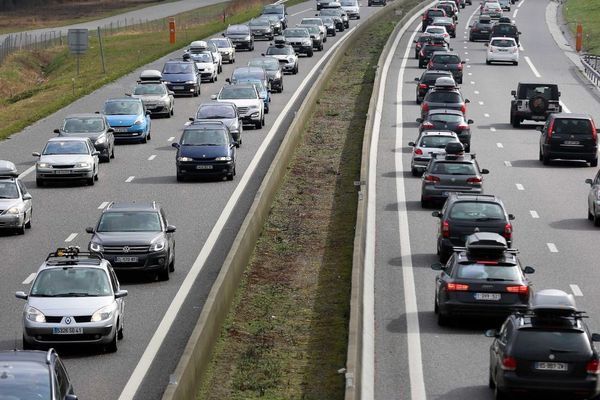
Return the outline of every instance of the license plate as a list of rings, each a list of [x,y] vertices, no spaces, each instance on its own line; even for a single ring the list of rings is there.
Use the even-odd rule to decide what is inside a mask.
[[[116,257],[116,262],[125,262],[123,263],[132,262],[138,262],[138,257]]]
[[[115,132],[120,133],[124,133],[128,131],[128,128],[126,127],[117,127],[113,128]]]
[[[53,328],[53,334],[57,335],[82,334],[83,334],[83,328],[77,327],[57,327]]]
[[[486,30],[482,30],[481,33],[488,33],[490,32]]]
[[[198,165],[197,164],[196,169],[213,169],[213,166],[211,165]]]
[[[70,173],[72,172],[69,170],[57,170],[53,172],[56,174],[63,175],[71,174]]]
[[[566,363],[550,362],[538,362],[536,363],[535,364],[535,369],[539,370],[552,371],[568,371],[568,364]]]
[[[578,145],[581,143],[578,141],[564,141],[564,144],[567,145]]]
[[[498,293],[475,293],[474,297],[477,300],[493,301],[497,301],[501,299],[501,295]]]
[[[443,191],[445,192],[442,192],[442,196],[448,196],[448,192],[447,191]]]
[[[184,86],[173,86],[173,89],[176,90],[183,90],[184,88]]]

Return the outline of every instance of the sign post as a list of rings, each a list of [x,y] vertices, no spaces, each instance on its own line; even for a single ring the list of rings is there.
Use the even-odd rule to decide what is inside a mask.
[[[79,75],[80,69],[80,55],[85,53],[89,47],[88,34],[88,29],[69,29],[68,32],[67,37],[69,49],[71,53],[77,55],[77,75]]]
[[[169,17],[168,21],[169,23],[169,34],[170,44],[174,44],[176,40],[176,35],[175,18],[173,17]]]
[[[578,23],[576,27],[576,51],[579,52],[582,50],[583,32],[583,28],[581,23]]]

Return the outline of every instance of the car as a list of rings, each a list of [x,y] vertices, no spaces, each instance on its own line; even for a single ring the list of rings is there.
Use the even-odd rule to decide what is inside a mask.
[[[509,62],[517,66],[519,62],[519,46],[513,38],[505,37],[492,37],[489,43],[485,44],[487,48],[486,63],[488,66],[494,62]]]
[[[420,123],[419,133],[430,130],[442,130],[454,132],[459,140],[463,145],[466,152],[470,152],[471,142],[471,136],[470,125],[474,123],[474,121],[470,119],[466,120],[463,113],[459,110],[445,109],[441,108],[431,110],[425,119],[418,118],[416,122]]]
[[[456,37],[456,28],[455,21],[450,17],[435,17],[428,29],[432,26],[441,26],[445,28],[451,39]]]
[[[233,70],[231,77],[228,81],[232,84],[242,83],[253,79],[260,80],[267,89],[270,89],[269,80],[266,70],[261,66],[248,66],[244,67],[238,67]]]
[[[595,226],[600,226],[600,170],[593,179],[586,179],[585,182],[590,185],[590,189],[588,193],[588,205],[587,210],[588,220],[592,220]]]
[[[110,126],[114,131],[115,141],[120,142],[132,141],[144,143],[148,140],[151,140],[151,126],[150,111],[146,109],[141,99],[128,97],[124,98],[115,98],[106,100],[101,113],[105,116]]]
[[[236,143],[225,124],[217,121],[209,122],[195,122],[185,128],[179,141],[172,144],[177,150],[176,160],[177,180],[182,182],[186,177],[217,176],[232,180],[236,174]]]
[[[105,116],[101,114],[71,114],[64,119],[61,127],[53,131],[61,137],[85,137],[89,138],[93,141],[95,149],[100,152],[100,157],[101,161],[108,162],[114,157],[114,148],[115,144],[114,131],[110,126]]]
[[[31,349],[66,344],[86,344],[100,346],[107,352],[117,352],[118,343],[123,337],[125,303],[124,298],[129,292],[120,288],[119,282],[110,262],[95,254],[80,252],[78,246],[70,246],[66,248],[60,248],[48,255],[38,270],[28,293],[21,291],[15,293],[16,298],[26,300],[23,312],[23,349]]]
[[[494,390],[495,399],[509,399],[516,393],[527,398],[542,396],[548,398],[591,399],[597,397],[600,392],[599,376],[600,372],[599,355],[593,343],[600,341],[600,335],[591,331],[585,322],[586,314],[578,309],[573,296],[557,289],[545,289],[536,291],[532,298],[530,307],[524,311],[517,311],[508,316],[499,331],[494,329],[486,331],[485,336],[493,338],[489,353],[489,387]]]
[[[481,15],[478,19],[474,21],[472,25],[469,26],[469,41],[472,42],[479,40],[483,40],[487,41],[491,38],[492,22],[491,18],[487,15]]]
[[[437,316],[438,325],[444,326],[457,321],[459,317],[506,317],[516,310],[526,310],[532,291],[532,284],[526,276],[536,271],[532,266],[522,267],[517,255],[517,251],[509,248],[503,237],[495,233],[479,232],[467,236],[464,247],[456,247],[446,263],[435,263],[430,266],[435,271],[440,271],[435,280],[434,312]]]
[[[504,37],[513,38],[516,42],[519,46],[519,40],[521,32],[518,30],[517,26],[511,23],[499,23],[492,24],[491,34],[490,32],[490,37],[494,38],[497,37]]]
[[[260,38],[268,40],[272,40],[275,34],[272,28],[270,20],[266,18],[262,17],[257,17],[259,18],[254,18],[249,21],[248,25],[253,36],[255,40]]]
[[[325,8],[321,9],[320,13],[316,14],[317,17],[324,16],[329,16],[339,19],[342,23],[340,31],[344,31],[345,29],[349,28],[349,20],[346,13],[340,7],[335,8]]]
[[[545,121],[553,113],[558,113],[562,112],[562,107],[559,99],[561,94],[557,84],[539,83],[529,83],[519,82],[516,90],[511,91],[512,98],[510,109],[510,123],[514,128],[518,128],[524,120]]]
[[[235,57],[236,51],[235,47],[229,38],[225,37],[216,37],[209,40],[211,42],[216,46],[221,56],[222,61],[226,61],[231,64],[231,63],[235,63]]]
[[[554,113],[549,116],[545,124],[538,129],[541,131],[539,143],[539,159],[544,165],[548,165],[552,159],[579,160],[583,160],[589,163],[593,167],[598,166],[598,140],[594,119],[588,114],[562,113]]]
[[[421,104],[421,118],[426,119],[429,112],[435,109],[448,109],[459,110],[466,116],[466,104],[470,103],[469,99],[464,99],[459,89],[455,86],[454,81],[448,78],[442,77],[437,79],[434,88],[429,91],[425,96]]]
[[[449,44],[450,34],[449,34],[444,26],[433,25],[433,21],[425,30],[423,33],[429,35],[433,37],[443,38],[446,42],[448,44]]]
[[[222,57],[220,52],[217,46],[211,41],[199,40],[192,42],[189,47],[186,53],[191,54],[210,53],[212,57],[213,61],[214,70],[218,73],[222,73]]]
[[[26,229],[31,228],[32,214],[32,197],[25,185],[20,178],[16,167],[14,163],[4,160],[0,160],[0,211],[0,229],[5,230],[7,229],[14,230],[19,234],[24,234]]]
[[[263,81],[253,78],[249,78],[239,81],[239,84],[250,84],[254,85],[260,97],[263,101],[264,111],[265,115],[269,113],[269,105],[271,101],[270,92],[264,85]]]
[[[276,15],[279,19],[281,24],[282,30],[287,28],[287,18],[288,12],[287,14],[286,8],[284,4],[270,4],[264,6],[261,13],[264,16]]]
[[[42,398],[53,400],[77,400],[72,382],[63,363],[55,350],[52,348],[47,351],[11,350],[0,351],[0,374],[3,378],[0,382],[0,392],[5,399],[35,399]]]
[[[309,31],[305,28],[288,28],[284,30],[283,35],[285,38],[286,43],[290,44],[294,49],[298,53],[306,54],[309,58],[313,56],[313,43]]]
[[[282,23],[279,16],[274,14],[262,14],[260,18],[264,18],[268,19],[271,24],[272,29],[275,35],[279,35],[281,34],[283,30]]]
[[[210,102],[206,103],[202,103],[198,108],[195,117],[190,117],[190,121],[193,123],[208,122],[213,122],[217,121],[222,122],[226,125],[238,146],[242,144],[243,125],[237,107],[234,103],[220,102]]]
[[[451,72],[453,76],[455,83],[462,84],[463,78],[463,67],[466,62],[461,60],[460,54],[456,52],[442,51],[437,51],[439,52],[434,52],[431,56],[426,69],[437,70],[447,70]]]
[[[321,16],[320,19],[322,20],[327,32],[327,36],[336,36],[337,32],[336,23],[333,18],[334,17],[325,16]],[[343,28],[343,23],[340,18],[339,23]]]
[[[194,61],[190,59],[186,60],[182,59],[173,59],[166,62],[165,63],[162,70],[162,75],[167,85],[168,89],[176,94],[188,94],[196,97],[200,94],[201,74]]]
[[[291,45],[285,43],[285,39],[281,38],[282,39],[276,39],[274,44],[269,46],[264,53],[266,57],[271,57],[277,59],[280,64],[282,68],[283,73],[297,74],[299,69],[298,64],[298,56],[295,51]]]
[[[455,2],[453,0],[451,1],[442,1],[438,2],[435,6],[437,8],[443,9],[446,13],[446,17],[451,19],[454,23],[458,20],[458,7],[457,7]],[[434,19],[435,21],[435,18],[444,18],[442,17],[435,17]]]
[[[418,139],[414,142],[410,142],[407,144],[413,148],[411,162],[411,172],[413,176],[418,176],[424,172],[431,159],[432,154],[445,153],[446,144],[452,142],[459,142],[459,141],[455,133],[450,131],[435,131],[425,131],[420,133]]]
[[[418,64],[419,68],[426,68],[427,65],[433,53],[443,51],[450,51],[446,43],[443,44],[439,42],[429,42],[424,44],[421,49],[419,53]]]
[[[302,28],[306,28],[309,32],[313,45],[313,49],[314,49],[318,51],[322,51],[324,47],[323,42],[323,38],[325,37],[321,32],[318,26],[314,25],[304,25],[300,24],[296,27]]]
[[[438,77],[454,78],[451,72],[446,70],[435,70],[431,69],[423,72],[421,76],[414,79],[416,83],[416,103],[420,104],[429,90],[435,87],[435,83]]]
[[[160,71],[156,70],[145,70],[140,74],[140,78],[131,93],[125,94],[133,98],[140,98],[146,110],[155,115],[161,115],[169,118],[174,115],[174,92],[169,90],[164,80]]]
[[[498,0],[498,2],[500,6],[503,11],[510,11],[511,9],[511,0]]]
[[[360,8],[359,4],[357,0],[342,0],[340,1],[341,7],[346,13],[350,19],[360,19]]]
[[[207,42],[203,41],[195,41],[190,44],[188,49],[183,56],[183,60],[193,60],[199,72],[201,81],[215,82],[218,80],[219,62],[214,57],[214,53],[208,50]]]
[[[428,9],[423,13],[422,18],[422,23],[421,30],[424,32],[428,26],[432,23],[434,18],[437,17],[447,17],[446,13],[444,9],[432,7]]]
[[[442,261],[446,261],[455,247],[464,246],[466,238],[475,233],[489,232],[501,236],[505,245],[512,246],[513,236],[513,227],[511,221],[515,219],[514,215],[508,213],[501,199],[494,195],[473,194],[465,193],[450,193],[441,211],[435,211],[431,214],[440,220],[436,243],[437,253]]]
[[[462,192],[474,194],[479,194],[483,193],[483,175],[490,172],[486,169],[480,169],[474,154],[465,154],[461,143],[447,143],[445,151],[446,155],[438,157],[433,156],[422,176],[421,185],[421,206],[427,209],[432,202],[445,202],[450,192]]]
[[[489,15],[492,20],[496,20],[502,17],[502,8],[499,3],[495,2],[488,2],[483,5],[481,9],[480,14],[484,14]]]
[[[327,29],[321,18],[317,17],[311,17],[309,18],[303,18],[298,26],[303,27],[307,27],[305,26],[310,25],[318,27],[321,36],[322,42],[324,44],[327,40]],[[312,36],[312,31],[311,33],[311,38]]]
[[[248,63],[248,67],[260,67],[264,69],[267,75],[268,79],[268,83],[271,90],[278,93],[282,92],[284,88],[283,81],[283,68],[280,62],[272,57],[268,57],[263,55],[262,57],[252,58]]]
[[[210,99],[222,102],[234,103],[236,105],[243,123],[253,125],[255,129],[259,129],[264,126],[265,122],[264,113],[264,103],[254,85],[250,84],[237,84],[224,86],[217,95],[212,95]]]
[[[430,35],[422,34],[412,42],[416,44],[415,45],[414,58],[417,59],[419,58],[419,53],[423,46],[428,43],[431,39],[432,38]]]
[[[108,260],[116,272],[125,272],[152,273],[161,281],[169,280],[169,273],[175,271],[175,235],[176,227],[169,224],[164,210],[160,204],[153,202],[111,202],[103,209],[96,226],[86,228],[86,232],[92,235],[88,247],[90,252]]]
[[[236,50],[243,48],[253,52],[254,48],[254,39],[251,31],[248,25],[238,24],[234,25],[229,25],[225,32],[221,35],[231,40]]]
[[[42,152],[34,152],[32,155],[38,159],[35,166],[36,172],[36,186],[41,187],[49,181],[64,180],[85,180],[88,185],[93,185],[98,178],[99,164],[99,157],[100,153],[96,150],[91,139],[82,137],[56,137],[48,140]]]
[[[368,0],[368,6],[370,7],[376,5],[386,6],[387,4],[387,0]]]
[[[499,18],[498,21],[495,22],[494,25],[500,23],[509,23],[509,24],[513,23],[510,17],[508,16],[503,16]]]

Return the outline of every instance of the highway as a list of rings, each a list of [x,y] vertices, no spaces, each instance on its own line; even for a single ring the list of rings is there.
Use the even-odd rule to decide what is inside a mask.
[[[237,175],[233,181],[175,182],[175,151],[171,146],[172,140],[177,140],[188,117],[194,115],[198,105],[215,95],[236,66],[243,66],[252,57],[260,56],[269,43],[257,40],[254,52],[238,51],[235,64],[226,64],[217,83],[202,84],[202,95],[197,98],[175,98],[175,118],[152,119],[152,140],[145,144],[118,145],[115,151],[116,158],[108,164],[101,164],[99,180],[93,187],[68,184],[36,188],[32,152],[40,151],[67,114],[100,110],[106,98],[121,97],[130,90],[143,69],[162,69],[163,61],[183,54],[180,49],[94,92],[0,143],[0,158],[15,162],[33,197],[33,227],[23,236],[8,234],[0,236],[0,253],[2,257],[2,277],[0,284],[0,350],[21,348],[21,317],[23,302],[14,297],[14,291],[27,290],[35,272],[51,250],[64,245],[79,245],[85,249],[90,239],[84,228],[95,224],[103,207],[110,201],[157,201],[163,205],[170,224],[177,226],[175,271],[168,282],[141,281],[134,277],[121,277],[122,287],[127,290],[124,337],[116,354],[102,354],[92,349],[81,348],[75,349],[59,348],[80,399],[159,399],[176,365],[221,265],[270,163],[311,82],[298,89],[309,73],[338,41],[344,38],[346,32],[327,39],[324,52],[316,52],[313,58],[300,57],[299,75],[285,75],[285,92],[274,95],[264,129],[244,129],[242,147],[238,150]],[[289,7],[288,24],[293,27],[304,17],[314,16],[314,1]],[[380,8],[361,7],[361,21],[350,21],[351,28]],[[165,323],[160,323],[173,302]]]
[[[434,273],[429,266],[436,261],[435,244],[438,219],[431,216],[432,209],[422,209],[420,205],[420,179],[411,176],[410,167],[411,148],[406,144],[416,139],[419,108],[415,102],[415,78],[423,73],[413,56],[412,40],[420,30],[421,21],[419,16],[402,32],[390,58],[385,78],[378,144],[376,149],[377,169],[372,175],[376,180],[375,201],[369,204],[375,212],[374,259],[374,270],[372,323],[374,352],[363,382],[363,398],[382,400],[403,399],[420,400],[431,399],[458,400],[493,399],[493,391],[487,388],[490,339],[483,336],[484,330],[499,326],[498,321],[466,321],[447,328],[438,327],[434,311]],[[467,115],[476,122],[472,125],[472,149],[482,167],[490,170],[484,181],[485,192],[501,196],[509,213],[514,213],[514,246],[520,250],[520,261],[537,269],[531,277],[536,289],[554,288],[573,293],[579,306],[590,314],[589,324],[592,331],[600,331],[600,293],[596,288],[599,280],[597,230],[586,218],[586,200],[589,187],[584,180],[595,176],[597,169],[578,162],[554,162],[548,167],[538,161],[538,133],[534,123],[525,123],[521,130],[509,126],[510,91],[515,90],[519,81],[558,83],[564,111],[590,114],[600,122],[599,98],[554,41],[546,22],[546,9],[550,0],[519,0],[507,14],[513,18],[522,33],[519,65],[485,65],[486,48],[482,42],[470,43],[467,39],[467,23],[480,3],[474,0],[473,5],[461,10],[456,39],[451,39],[451,47],[467,61],[462,93],[469,100]]]

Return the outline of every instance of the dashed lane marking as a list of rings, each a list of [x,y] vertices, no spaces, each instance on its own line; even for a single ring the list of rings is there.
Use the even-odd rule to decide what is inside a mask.
[[[539,219],[539,215],[535,210],[531,210],[529,211],[530,213],[531,217],[535,219]]]
[[[136,176],[132,176],[128,177],[125,181],[127,183],[129,183],[133,181],[135,177]]]

